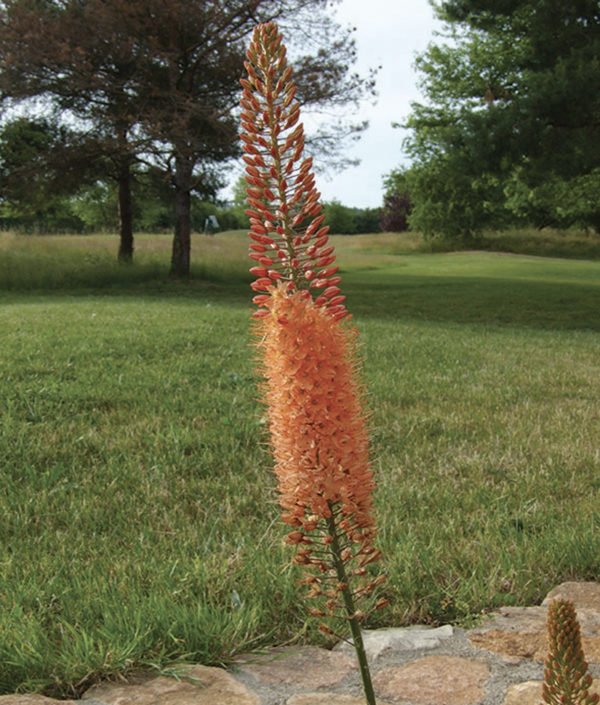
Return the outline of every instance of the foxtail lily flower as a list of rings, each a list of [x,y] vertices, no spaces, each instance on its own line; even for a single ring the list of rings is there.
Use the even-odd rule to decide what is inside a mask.
[[[265,379],[262,389],[268,412],[270,436],[283,520],[292,529],[286,540],[297,547],[295,562],[307,569],[303,580],[309,597],[316,602],[310,613],[319,618],[342,618],[350,623],[368,704],[374,705],[375,699],[359,624],[369,612],[388,603],[375,597],[376,589],[384,580],[384,576],[374,576],[368,565],[381,557],[373,542],[376,535],[372,496],[375,484],[369,461],[367,428],[356,351],[357,330],[352,327],[339,285],[341,281],[315,185],[311,158],[303,158],[304,136],[292,73],[278,27],[272,23],[257,26],[248,50],[241,105],[243,159],[245,163],[250,224],[250,257],[254,262],[254,316],[259,363]],[[329,624],[321,624],[322,631],[334,633]]]
[[[565,599],[556,599],[549,603],[547,624],[549,647],[548,655],[545,662],[544,681],[542,688],[543,700],[547,705],[595,705],[599,700],[599,695],[589,693],[592,682],[582,648],[579,624],[573,602]]]

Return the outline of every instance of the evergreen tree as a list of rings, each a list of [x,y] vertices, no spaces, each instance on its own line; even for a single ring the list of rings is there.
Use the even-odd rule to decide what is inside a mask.
[[[332,127],[320,136],[316,146],[331,151],[344,137],[354,135],[364,127],[339,119],[340,108],[354,104],[373,91],[373,76],[360,77],[350,71],[356,57],[352,34],[337,25],[328,13],[328,0],[91,0],[7,0],[0,6],[0,92],[20,101],[42,96],[61,114],[69,116],[83,132],[94,137],[112,168],[111,174],[118,184],[121,231],[119,258],[129,260],[133,256],[131,174],[140,159],[161,168],[173,187],[175,222],[171,274],[185,278],[190,269],[190,203],[193,190],[204,196],[214,194],[222,178],[222,163],[238,152],[236,112],[247,39],[257,23],[274,19],[290,34],[297,70],[298,94],[306,106],[333,107],[339,112]]]
[[[600,209],[593,195],[600,183],[600,145],[595,134],[600,122],[600,14],[596,0],[579,0],[567,3],[558,0],[448,0],[434,4],[438,16],[447,22],[447,43],[431,46],[417,61],[426,101],[415,105],[407,124],[413,132],[405,144],[415,163],[411,193],[415,205],[410,224],[430,235],[471,236],[485,227],[501,227],[517,219],[525,219],[538,225],[600,224]]]

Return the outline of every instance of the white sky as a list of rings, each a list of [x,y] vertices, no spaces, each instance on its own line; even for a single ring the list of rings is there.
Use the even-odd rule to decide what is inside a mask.
[[[391,122],[403,122],[410,112],[410,102],[421,99],[416,85],[417,76],[413,68],[416,53],[421,53],[434,38],[433,31],[441,29],[441,23],[434,19],[432,9],[427,0],[343,0],[331,10],[339,23],[356,27],[357,61],[354,69],[365,76],[369,68],[381,66],[377,80],[378,99],[375,105],[365,104],[355,117],[358,122],[368,119],[369,127],[351,148],[350,157],[360,159],[360,165],[330,176],[317,175],[317,187],[324,201],[338,200],[346,206],[365,208],[381,206],[383,201],[383,176],[407,160],[402,151],[402,142],[406,131],[391,126]],[[238,179],[241,169],[232,174],[232,181]],[[228,189],[220,195],[229,198],[232,192]]]
[[[317,185],[325,201],[336,199],[350,207],[377,207],[383,204],[382,176],[407,160],[402,151],[402,141],[406,133],[401,128],[392,128],[391,122],[403,122],[410,112],[410,102],[421,99],[416,85],[417,76],[413,68],[415,54],[422,52],[433,39],[433,31],[441,28],[441,23],[434,19],[432,9],[427,0],[343,0],[336,10],[336,15],[340,23],[355,25],[358,56],[357,68],[361,73],[368,67],[381,66],[377,82],[379,97],[376,105],[365,105],[356,118],[369,120],[369,127],[351,153],[362,161],[359,166],[336,175],[331,179],[318,178]]]

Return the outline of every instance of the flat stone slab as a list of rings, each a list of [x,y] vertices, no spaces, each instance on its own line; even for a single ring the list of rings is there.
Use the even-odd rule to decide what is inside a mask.
[[[117,705],[217,705],[260,705],[260,699],[225,671],[219,668],[197,665],[183,667],[177,670],[178,678],[160,676],[135,678],[126,683],[116,683],[106,682],[94,686],[87,691],[79,702],[84,705]]]
[[[366,701],[364,697],[355,697],[350,695],[326,693],[312,693],[298,694],[294,695],[286,701],[286,705],[367,705]],[[377,705],[392,705],[378,699]]]
[[[540,705],[542,702],[542,681],[528,681],[509,686],[503,705]],[[600,693],[600,680],[594,680],[589,692],[596,692]]]
[[[484,624],[470,631],[469,633],[485,631],[491,629],[500,629],[525,632],[547,632],[547,604],[546,599],[543,606],[527,607],[507,607],[490,614]],[[577,618],[580,624],[582,636],[600,637],[600,611],[587,607],[576,607]]]
[[[531,660],[543,662],[546,657],[548,648],[547,635],[543,632],[522,632],[497,629],[491,629],[483,632],[469,634],[469,641],[474,647],[495,653],[503,658],[507,662],[516,664],[524,660]]]
[[[375,630],[364,630],[362,634],[366,652],[369,661],[374,661],[384,653],[393,650],[418,650],[432,649],[441,645],[443,641],[451,638],[455,632],[451,625],[445,625],[437,628],[417,627],[394,628]],[[352,644],[341,642],[333,650],[349,654],[355,652]]]
[[[546,632],[523,632],[493,629],[482,632],[469,634],[469,642],[477,648],[487,650],[500,656],[509,663],[518,663],[525,660],[531,660],[541,663],[545,661],[548,651],[548,642]],[[590,664],[600,664],[600,637],[590,637],[582,636],[581,641],[586,660]]]
[[[57,700],[38,694],[9,694],[0,696],[0,705],[80,705],[80,701],[68,700]]]
[[[286,649],[274,649],[265,655],[249,655],[241,657],[235,660],[235,666],[241,670],[252,675],[262,682],[274,684],[286,684],[303,689],[318,689],[334,686],[350,673],[357,668],[356,659],[345,654],[312,646],[305,646]]]
[[[547,606],[551,600],[559,598],[568,599],[574,602],[577,613],[581,609],[590,609],[600,613],[600,584],[593,582],[565,582],[552,589],[543,601],[542,605]]]
[[[503,705],[540,705],[542,702],[542,681],[527,681],[522,683],[516,684],[509,686]]]
[[[475,705],[484,698],[484,687],[489,675],[489,670],[486,664],[480,661],[460,657],[439,655],[424,657],[403,666],[386,669],[377,674],[373,682],[378,694],[395,702],[409,702],[421,705]]]
[[[588,663],[600,663],[600,611],[590,607],[598,595],[600,609],[600,589],[594,584],[565,583],[549,593],[542,606],[526,607],[508,607],[491,614],[489,620],[484,625],[468,631],[468,638],[472,645],[497,654],[510,663],[517,663],[524,660],[543,662],[546,657],[548,648],[547,633],[547,606],[550,600],[560,596],[566,599],[579,600],[580,607],[576,607],[577,615],[581,630],[582,644]]]
[[[508,607],[491,614],[489,619],[483,626],[470,630],[467,634],[470,643],[477,648],[486,650],[499,655],[506,661],[510,663],[518,663],[523,660],[533,660],[543,662],[547,652],[547,635],[546,631],[547,611],[545,607]]]
[[[481,632],[491,629],[499,629],[526,632],[546,632],[547,608],[540,606],[534,606],[532,607],[507,607],[499,610],[488,615],[484,623],[468,633]]]

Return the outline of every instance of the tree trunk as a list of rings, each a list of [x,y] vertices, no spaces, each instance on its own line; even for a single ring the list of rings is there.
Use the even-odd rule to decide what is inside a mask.
[[[134,246],[132,208],[131,183],[130,162],[128,158],[122,160],[119,166],[118,181],[118,206],[120,233],[120,241],[118,255],[118,260],[121,262],[131,263],[133,259]]]
[[[190,160],[184,157],[178,156],[176,160],[175,187],[174,207],[175,211],[175,229],[173,241],[170,276],[178,278],[187,278],[190,273],[191,223],[190,213],[191,201],[192,168]]]

